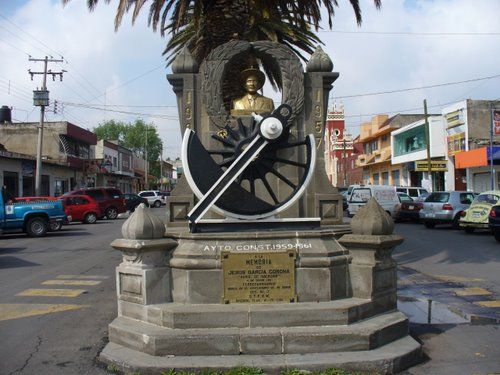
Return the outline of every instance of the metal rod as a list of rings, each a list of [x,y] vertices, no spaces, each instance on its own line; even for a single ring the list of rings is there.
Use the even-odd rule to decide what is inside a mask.
[[[490,100],[489,104],[490,120],[490,136],[489,143],[490,153],[489,157],[490,173],[490,185],[491,190],[495,190],[494,177],[493,155],[493,115],[494,115],[492,106],[492,102]]]
[[[428,119],[427,102],[425,98],[423,102],[424,106],[424,116],[425,122],[426,140],[427,156],[428,172],[428,176],[430,183],[430,187],[432,193],[434,190],[434,184],[432,178],[431,158],[430,153],[430,132]]]
[[[427,323],[430,324],[432,320],[432,300],[430,299],[428,299],[428,309],[427,313],[428,313],[427,319]]]

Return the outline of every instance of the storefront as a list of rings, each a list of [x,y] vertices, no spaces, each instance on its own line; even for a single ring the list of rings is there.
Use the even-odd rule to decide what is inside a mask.
[[[465,171],[467,189],[478,193],[492,189],[492,183],[493,185],[493,189],[498,189],[500,185],[499,183],[500,171],[500,146],[493,146],[491,150],[490,147],[483,147],[472,150],[459,152],[455,154],[455,169]],[[493,160],[493,177],[491,174],[490,160]]]

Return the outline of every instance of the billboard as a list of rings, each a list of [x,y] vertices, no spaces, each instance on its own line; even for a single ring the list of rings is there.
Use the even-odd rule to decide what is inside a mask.
[[[493,111],[492,109],[493,125],[493,129],[494,135],[500,135],[500,109],[494,109]]]
[[[459,133],[450,135],[447,137],[448,155],[449,156],[453,156],[459,152],[464,151],[465,151],[466,147],[465,136],[465,132],[461,132]]]

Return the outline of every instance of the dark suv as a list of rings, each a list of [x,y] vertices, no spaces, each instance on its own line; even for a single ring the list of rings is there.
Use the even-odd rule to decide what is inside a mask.
[[[99,187],[95,188],[89,188],[74,190],[63,195],[87,195],[94,199],[98,203],[101,210],[102,214],[108,218],[113,220],[117,218],[118,214],[126,211],[125,197],[119,189],[110,187]]]

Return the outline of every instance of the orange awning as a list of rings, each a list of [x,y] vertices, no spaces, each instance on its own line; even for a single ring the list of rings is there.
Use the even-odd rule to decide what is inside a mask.
[[[474,167],[488,166],[487,150],[486,146],[482,148],[476,149],[468,151],[463,151],[455,154],[455,169],[461,169],[465,168]]]

